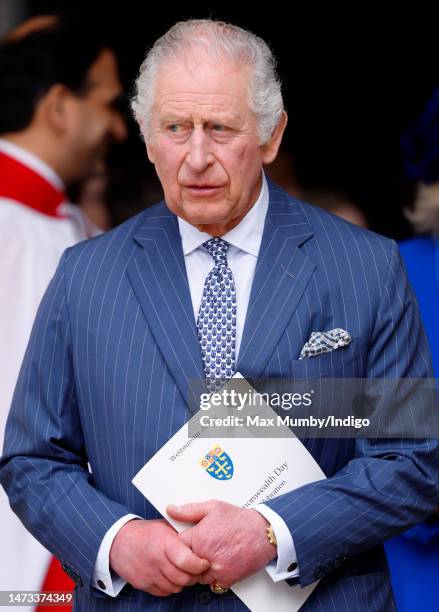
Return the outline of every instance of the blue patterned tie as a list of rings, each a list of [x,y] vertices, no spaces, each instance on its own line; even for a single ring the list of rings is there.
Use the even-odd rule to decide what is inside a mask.
[[[235,369],[236,318],[237,311],[235,286],[232,272],[227,263],[227,255],[229,243],[218,237],[214,237],[202,244],[213,258],[215,265],[206,278],[197,322],[198,334],[206,379],[206,385],[210,393],[218,390],[225,381],[233,376]]]

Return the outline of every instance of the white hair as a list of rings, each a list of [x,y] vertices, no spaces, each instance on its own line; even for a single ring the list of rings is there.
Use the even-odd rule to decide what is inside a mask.
[[[268,142],[280,120],[284,109],[281,91],[281,83],[276,71],[276,61],[270,49],[264,40],[249,31],[224,22],[203,19],[178,22],[156,41],[148,52],[141,66],[135,85],[135,93],[131,101],[131,107],[135,118],[147,143],[151,140],[151,116],[154,102],[155,82],[158,70],[164,63],[179,60],[196,50],[206,54],[216,62],[227,59],[250,66],[249,108],[256,116],[260,141],[262,145]]]

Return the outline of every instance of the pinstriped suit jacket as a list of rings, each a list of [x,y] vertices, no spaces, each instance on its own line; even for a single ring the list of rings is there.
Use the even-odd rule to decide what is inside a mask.
[[[90,586],[95,557],[105,532],[120,517],[131,511],[152,520],[158,513],[130,483],[136,471],[190,418],[186,397],[188,380],[204,376],[177,220],[162,201],[111,232],[67,250],[41,304],[18,381],[7,426],[4,453],[0,465],[0,478],[13,508],[30,531],[62,561],[77,583],[76,604],[78,610],[237,610],[246,608],[233,594],[213,596],[202,586],[187,588],[181,594],[160,600],[127,585],[115,601]],[[236,369],[248,377],[421,377],[430,375],[429,351],[395,243],[293,199],[270,182],[270,201]],[[392,610],[394,605],[382,545],[383,540],[428,516],[438,503],[439,454],[436,441],[402,442],[398,440],[367,441],[316,439],[305,442],[329,478],[268,502],[290,526],[297,552],[302,586],[323,578],[303,610]],[[297,359],[312,330],[347,329],[354,340],[347,348],[304,360]]]

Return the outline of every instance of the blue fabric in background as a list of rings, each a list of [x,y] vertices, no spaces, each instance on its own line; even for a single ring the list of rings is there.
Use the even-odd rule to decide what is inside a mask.
[[[386,548],[398,612],[411,612],[418,610],[425,612],[439,612],[439,514],[438,517],[417,526],[386,543]],[[400,244],[400,250],[405,263],[410,281],[418,299],[421,315],[428,338],[432,355],[434,375],[439,379],[439,241],[428,237],[417,237]]]

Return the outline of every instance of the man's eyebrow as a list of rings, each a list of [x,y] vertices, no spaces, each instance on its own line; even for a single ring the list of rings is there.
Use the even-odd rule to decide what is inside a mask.
[[[212,114],[212,116],[208,116],[203,119],[203,124],[221,124],[228,125],[232,127],[241,125],[242,120],[241,116],[234,115],[230,115]],[[159,118],[159,122],[162,126],[167,123],[178,122],[185,122],[192,123],[194,118],[183,114],[179,114],[177,110],[175,113],[169,113]]]

